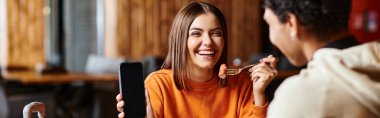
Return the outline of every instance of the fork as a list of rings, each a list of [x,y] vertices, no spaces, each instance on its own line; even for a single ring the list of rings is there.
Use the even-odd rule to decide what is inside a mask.
[[[227,69],[226,70],[226,75],[236,75],[243,71],[244,70],[252,67],[258,64],[250,64],[252,65],[248,65],[241,68]]]

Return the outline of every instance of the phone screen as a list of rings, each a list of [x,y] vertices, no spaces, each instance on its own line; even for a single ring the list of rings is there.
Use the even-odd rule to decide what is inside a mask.
[[[123,110],[125,114],[125,117],[129,118],[144,117],[146,116],[146,112],[145,93],[144,85],[143,70],[143,65],[139,62],[125,62],[120,65],[119,74],[119,86],[121,94],[122,94],[122,98],[125,103]]]

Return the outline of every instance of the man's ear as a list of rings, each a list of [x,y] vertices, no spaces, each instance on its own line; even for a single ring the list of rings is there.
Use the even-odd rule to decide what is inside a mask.
[[[297,16],[291,13],[289,13],[288,16],[288,24],[289,32],[289,36],[293,38],[290,39],[296,39],[297,36],[299,32],[299,29],[298,18],[296,17]]]

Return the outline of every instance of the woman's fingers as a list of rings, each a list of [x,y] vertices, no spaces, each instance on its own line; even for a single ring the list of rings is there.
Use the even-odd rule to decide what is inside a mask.
[[[149,96],[148,90],[146,89],[145,88],[145,92],[146,102],[147,103],[146,106],[147,104],[146,109],[147,115],[146,113],[146,118],[154,118],[153,112],[150,101]]]
[[[260,64],[262,65],[258,65],[250,70],[251,72],[251,77],[252,81],[256,81],[258,79],[265,79],[269,78],[271,80],[276,76],[278,72],[276,72],[278,71],[272,68],[267,65]]]
[[[253,85],[254,89],[253,89],[255,93],[264,93],[267,87],[268,86],[272,79],[271,78],[273,77],[270,77],[270,74],[258,73],[256,73],[252,76],[256,76],[256,78],[253,78]]]
[[[275,77],[278,73],[278,71],[272,67],[271,67],[267,65],[265,66],[261,66],[263,67],[256,70],[259,71],[263,71],[271,73],[273,73]]]
[[[118,117],[120,118],[124,118],[125,115],[124,112],[122,112],[118,114]]]
[[[124,112],[122,110],[125,103],[123,102],[125,101],[121,101],[117,103],[117,110],[120,112]]]
[[[266,92],[265,91],[266,87],[267,87],[277,74],[276,66],[277,60],[271,55],[268,56],[268,57],[261,59],[259,64],[251,68],[250,68],[249,72],[251,72],[251,80],[253,81],[254,91],[260,93]]]
[[[252,72],[257,69],[261,67],[266,66],[265,63],[261,63],[257,64],[257,65],[252,67],[252,68],[249,69],[249,72]]]
[[[275,69],[264,63],[261,63],[249,69],[249,73],[250,71],[251,73],[255,71],[256,70],[260,69],[261,68],[265,68],[265,69],[269,71],[267,72],[273,72],[277,69]]]
[[[116,101],[119,102],[122,100],[122,95],[119,93],[116,97]]]
[[[256,71],[256,72],[251,74],[251,77],[252,81],[257,81],[258,79],[266,81],[269,80],[269,82],[275,77],[275,73],[266,71]]]
[[[122,113],[117,114],[119,115],[117,116],[120,118],[124,118],[124,111],[123,113],[122,109],[124,105],[124,101],[122,101],[122,95],[119,93],[116,97],[117,104],[116,105],[118,111]]]
[[[272,68],[276,68],[278,59],[277,59],[271,55],[269,55],[269,56],[260,60],[260,62],[264,63],[268,63]]]
[[[262,59],[261,61],[268,62],[276,62],[276,58],[274,56],[270,55],[267,57]]]

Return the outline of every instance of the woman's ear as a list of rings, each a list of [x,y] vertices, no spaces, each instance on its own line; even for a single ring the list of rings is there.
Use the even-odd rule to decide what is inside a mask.
[[[296,39],[297,35],[298,35],[299,31],[298,19],[297,19],[296,15],[295,15],[291,13],[289,13],[288,16],[288,24],[289,32],[289,36],[293,38],[290,39]]]

